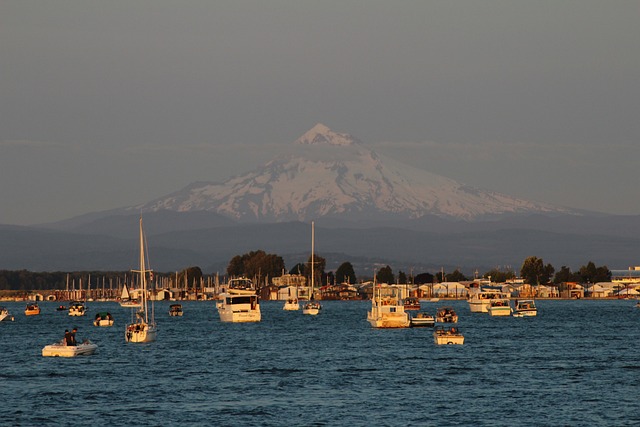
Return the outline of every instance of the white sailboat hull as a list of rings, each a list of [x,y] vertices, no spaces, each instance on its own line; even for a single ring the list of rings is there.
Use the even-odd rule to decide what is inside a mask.
[[[152,342],[156,341],[157,333],[157,328],[155,325],[140,323],[136,324],[129,324],[125,332],[125,338],[126,342],[137,343],[141,343]]]

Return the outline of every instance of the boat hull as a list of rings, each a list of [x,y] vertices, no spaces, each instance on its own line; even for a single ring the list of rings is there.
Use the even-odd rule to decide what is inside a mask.
[[[157,329],[155,325],[145,324],[129,324],[125,332],[125,338],[126,342],[137,343],[141,343],[152,342],[156,341],[157,333]]]
[[[411,321],[407,313],[402,312],[398,313],[384,313],[377,315],[369,311],[367,319],[371,326],[375,328],[406,328],[411,326]]]
[[[530,317],[537,316],[537,310],[516,310],[513,314],[514,317]]]
[[[94,354],[97,349],[98,345],[91,343],[85,343],[79,344],[75,346],[67,346],[60,343],[48,345],[42,349],[42,356],[47,357],[74,357],[84,355],[89,355]]]
[[[428,318],[424,318],[412,317],[410,321],[410,326],[413,327],[433,327],[435,324],[435,319],[432,317]]]
[[[434,335],[434,343],[437,345],[460,345],[464,344],[464,336],[460,335]]]
[[[489,315],[494,317],[499,316],[510,316],[512,311],[510,307],[490,307],[489,310]]]
[[[113,326],[114,322],[114,320],[112,319],[97,319],[99,320],[94,320],[94,326],[104,327],[108,327]]]
[[[300,306],[298,302],[294,303],[286,302],[283,307],[283,310],[288,311],[296,311],[300,310]]]

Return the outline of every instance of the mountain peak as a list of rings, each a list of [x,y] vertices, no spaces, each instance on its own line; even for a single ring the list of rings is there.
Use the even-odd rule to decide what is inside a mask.
[[[349,134],[335,132],[325,125],[321,123],[317,123],[316,125],[296,140],[294,144],[307,145],[328,145],[347,146],[359,143],[360,142]]]

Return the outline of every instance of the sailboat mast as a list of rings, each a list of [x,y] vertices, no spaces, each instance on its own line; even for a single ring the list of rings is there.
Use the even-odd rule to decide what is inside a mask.
[[[145,322],[146,324],[148,321],[148,311],[147,300],[146,269],[145,261],[144,242],[142,216],[139,221],[140,225],[139,229],[140,247],[140,277],[142,294],[143,302],[143,306]]]
[[[315,279],[314,268],[315,263],[314,256],[314,239],[315,235],[314,230],[314,221],[312,221],[312,240],[311,261],[311,293],[310,297],[313,301],[314,285],[314,277]]]

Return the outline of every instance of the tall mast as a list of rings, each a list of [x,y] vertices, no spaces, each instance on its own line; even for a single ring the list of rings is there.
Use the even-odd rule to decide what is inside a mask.
[[[314,263],[315,265],[314,256],[314,221],[312,221],[312,241],[311,262],[311,298],[313,301],[314,285]]]
[[[146,324],[148,320],[148,313],[147,298],[146,291],[147,293],[146,278],[146,270],[144,248],[144,240],[142,218],[141,216],[139,221],[140,225],[139,229],[140,247],[140,277],[142,293],[143,303],[143,307],[145,319]]]

